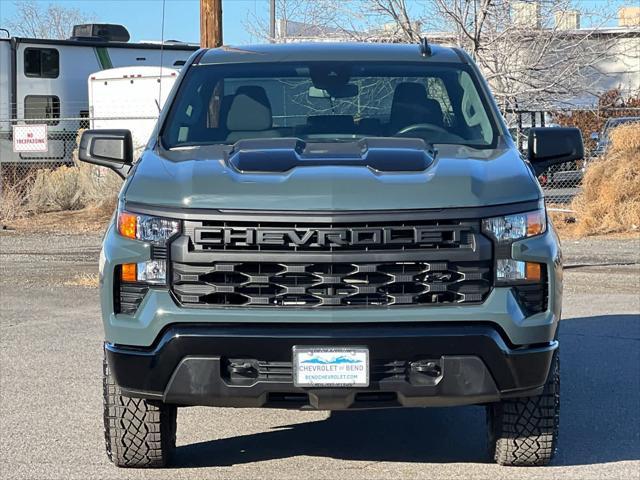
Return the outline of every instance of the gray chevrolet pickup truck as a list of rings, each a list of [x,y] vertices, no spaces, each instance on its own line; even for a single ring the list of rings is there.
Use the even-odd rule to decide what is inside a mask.
[[[486,406],[491,456],[502,465],[547,465],[556,450],[559,413],[558,325],[561,317],[562,259],[558,238],[548,218],[536,174],[552,165],[583,157],[582,137],[571,128],[530,129],[528,159],[520,156],[480,71],[464,51],[422,43],[418,45],[364,44],[289,44],[199,50],[188,60],[161,114],[152,138],[139,158],[134,159],[130,132],[123,130],[87,130],[80,139],[80,160],[112,168],[125,178],[114,217],[105,234],[99,268],[104,341],[104,421],[107,455],[117,466],[156,467],[168,464],[175,446],[177,408],[182,406],[265,407],[326,410],[469,405]]]

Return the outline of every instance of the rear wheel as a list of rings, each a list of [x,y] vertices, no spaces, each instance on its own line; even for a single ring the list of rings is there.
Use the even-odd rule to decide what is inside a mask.
[[[541,466],[549,464],[556,451],[558,435],[559,417],[560,381],[559,356],[557,350],[553,358],[548,378],[542,394],[537,396],[509,399],[490,405],[487,410],[488,416],[489,444],[491,453],[497,463],[501,465],[514,466]]]
[[[176,438],[176,420],[177,410],[175,406],[153,401],[125,396],[115,382],[105,357],[103,361],[103,380],[104,426],[107,457],[118,467],[144,467],[149,468],[166,466],[175,448]]]

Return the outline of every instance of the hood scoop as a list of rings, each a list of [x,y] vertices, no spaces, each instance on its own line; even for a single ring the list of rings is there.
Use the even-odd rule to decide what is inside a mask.
[[[297,168],[326,166],[337,167],[343,166],[356,167],[366,167],[377,172],[422,172],[432,165],[436,152],[421,139],[389,138],[366,138],[352,142],[344,142],[308,143],[296,138],[256,139],[238,141],[228,153],[225,160],[228,166],[241,173],[287,173]]]

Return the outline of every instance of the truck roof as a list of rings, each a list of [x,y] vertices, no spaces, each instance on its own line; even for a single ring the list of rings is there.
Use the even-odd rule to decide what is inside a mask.
[[[467,63],[464,55],[457,49],[435,45],[431,45],[431,56],[422,56],[419,44],[358,43],[350,42],[325,42],[303,43],[298,43],[253,45],[236,47],[226,46],[206,50],[197,63],[203,65],[226,63],[260,63],[283,62],[312,61],[345,61],[349,62],[358,61],[430,61],[452,63]]]

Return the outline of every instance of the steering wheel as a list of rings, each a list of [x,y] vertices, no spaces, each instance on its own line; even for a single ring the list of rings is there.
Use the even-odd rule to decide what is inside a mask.
[[[450,133],[447,130],[439,126],[427,123],[419,123],[417,124],[413,124],[403,128],[397,132],[396,132],[395,136],[408,136],[408,134],[418,131],[434,132],[448,134]]]

